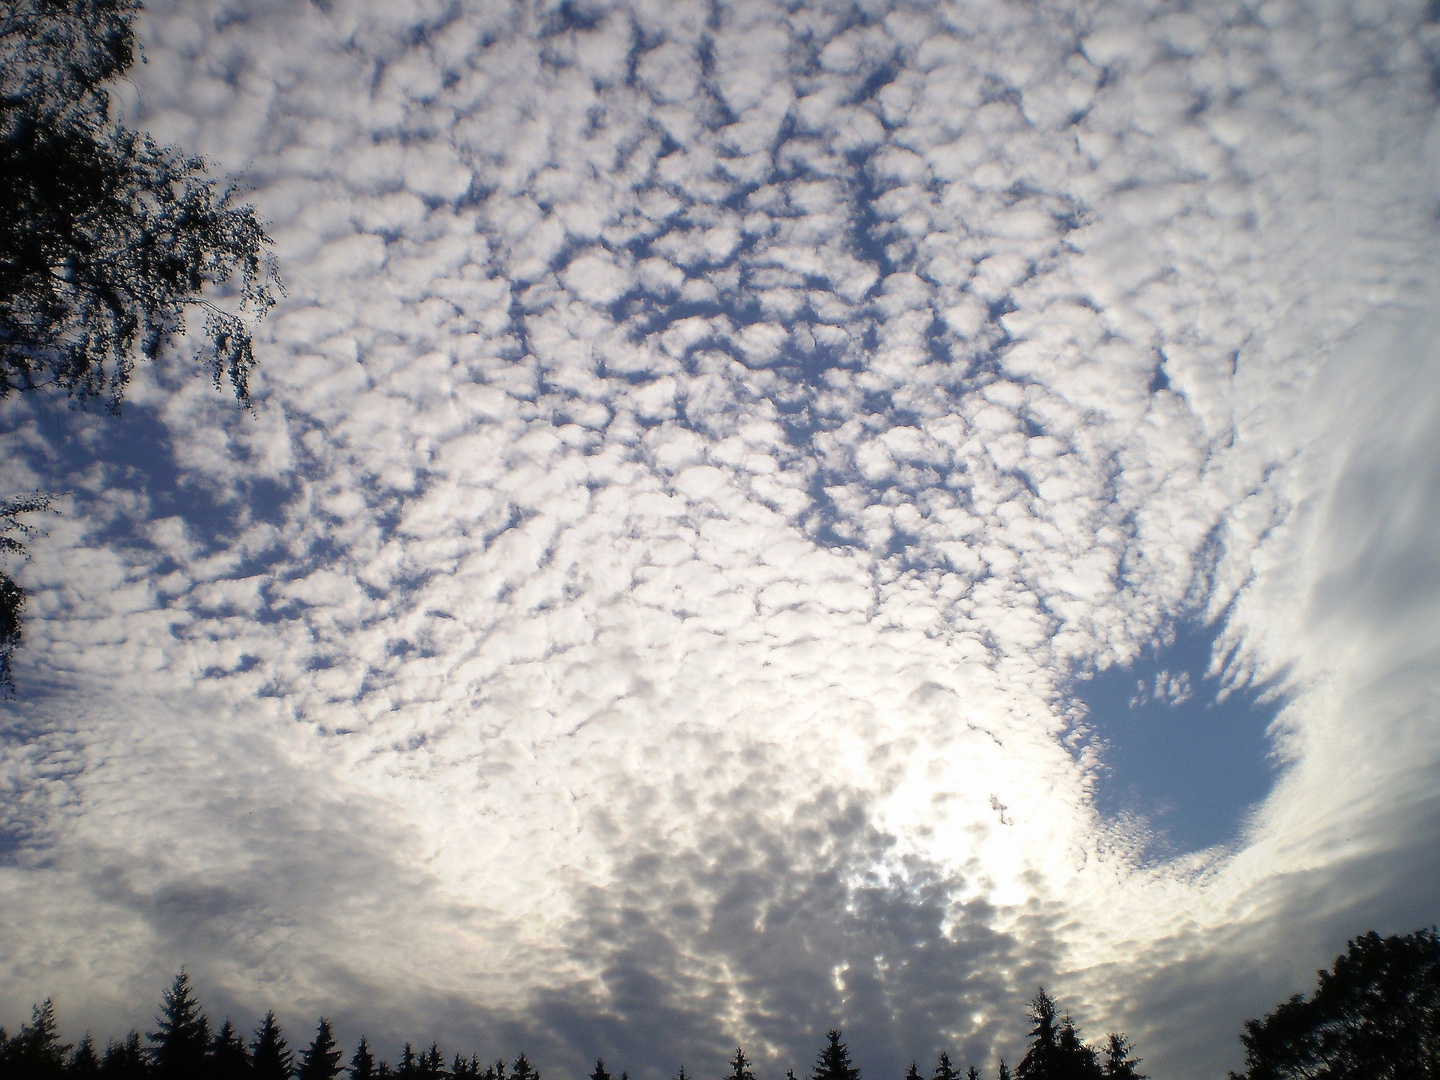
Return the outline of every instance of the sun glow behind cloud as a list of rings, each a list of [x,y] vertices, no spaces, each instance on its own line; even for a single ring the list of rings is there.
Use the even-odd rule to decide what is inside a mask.
[[[142,29],[150,62],[118,96],[135,120],[245,176],[276,237],[291,296],[271,320],[253,421],[164,372],[141,379],[125,422],[7,403],[13,483],[73,493],[24,573],[35,598],[6,768],[8,1012],[52,992],[100,1020],[184,961],[236,1011],[332,1009],[358,1028],[398,1001],[451,1040],[526,1038],[560,1068],[603,1051],[639,1074],[718,1058],[739,1038],[777,1068],[802,1064],[823,1027],[842,1021],[866,1064],[889,1068],[952,1038],[979,1061],[1017,1046],[1016,1002],[1050,979],[1095,1003],[1085,1022],[1128,1028],[1167,1076],[1215,1072],[1238,1025],[1330,954],[1359,917],[1433,920],[1433,899],[1405,897],[1433,830],[1434,555],[1414,493],[1434,490],[1435,396],[1428,383],[1435,160],[1422,152],[1434,107],[1420,9],[951,5],[530,7],[153,3]],[[1095,811],[1103,760],[1068,699],[1073,674],[1133,662],[1182,619],[1221,614],[1241,672],[1291,691],[1273,735],[1289,768],[1235,850],[1147,861],[1145,832]],[[1356,641],[1347,622],[1410,627]],[[1188,978],[1202,1004],[1167,999]]]

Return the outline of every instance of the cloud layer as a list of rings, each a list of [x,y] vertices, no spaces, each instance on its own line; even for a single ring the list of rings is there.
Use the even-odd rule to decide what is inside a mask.
[[[116,96],[133,120],[237,174],[271,223],[290,296],[267,323],[253,419],[166,368],[145,375],[120,423],[36,401],[5,403],[10,486],[70,492],[22,575],[33,596],[19,701],[7,705],[1,1005],[17,1019],[40,996],[100,1030],[141,1022],[167,972],[187,962],[211,1001],[248,1018],[272,1004],[297,1025],[329,1008],[343,1027],[513,1054],[519,1042],[560,1072],[602,1053],[638,1076],[712,1071],[738,1040],[772,1072],[805,1066],[826,1026],[845,1025],[865,1068],[883,1076],[946,1045],[985,1065],[1020,1052],[1020,1004],[1041,980],[1070,996],[1087,1031],[1130,1030],[1155,1076],[1202,1076],[1234,1063],[1238,1023],[1294,990],[1354,932],[1434,922],[1434,898],[1420,890],[1436,841],[1437,550],[1427,525],[1440,438],[1434,386],[1436,146],[1430,24],[1421,5],[769,5],[292,4],[153,3],[141,27],[149,61]],[[1194,613],[1224,617],[1231,683],[1277,678],[1290,695],[1272,737],[1287,770],[1236,849],[1147,862],[1147,825],[1094,810],[1104,753],[1068,692],[1074,676],[1125,662]]]

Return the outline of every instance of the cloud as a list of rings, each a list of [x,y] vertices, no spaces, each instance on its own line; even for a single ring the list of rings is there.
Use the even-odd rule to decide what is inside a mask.
[[[15,484],[72,493],[21,573],[34,598],[19,678],[35,692],[6,707],[6,909],[26,912],[0,1000],[8,1014],[53,991],[100,1030],[139,1023],[129,1002],[183,961],[236,1013],[336,1011],[347,1037],[391,1014],[492,1055],[528,1045],[557,1069],[604,1052],[639,1076],[712,1065],[738,1040],[775,1068],[797,1066],[828,1024],[845,1024],[868,1070],[891,1071],[945,1041],[978,1058],[1019,1053],[1018,1004],[1041,978],[1069,993],[1088,1032],[1126,1025],[1158,1075],[1195,1076],[1232,1064],[1238,1023],[1331,955],[1369,918],[1433,922],[1422,897],[1382,904],[1366,880],[1406,881],[1431,830],[1434,548],[1423,528],[1436,441],[1428,384],[1434,109],[1418,10],[1113,8],[656,6],[215,3],[151,6],[141,28],[150,60],[120,97],[130,117],[242,177],[275,234],[291,295],[268,322],[253,420],[166,368],[143,372],[121,425],[25,400],[3,404]],[[1144,863],[1145,837],[1094,810],[1098,760],[1066,697],[1071,675],[1125,662],[1196,610],[1224,617],[1237,677],[1282,677],[1291,697],[1273,737],[1289,768],[1235,854]],[[1172,1012],[1179,973],[1209,989],[1198,1004]],[[1336,898],[1321,912],[1300,902],[1324,882]]]

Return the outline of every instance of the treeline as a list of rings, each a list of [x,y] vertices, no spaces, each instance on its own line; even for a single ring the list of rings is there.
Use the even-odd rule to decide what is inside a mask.
[[[228,1019],[215,1031],[196,1000],[183,969],[163,996],[156,1029],[143,1040],[137,1031],[99,1051],[88,1034],[72,1047],[61,1042],[51,1001],[35,1006],[31,1021],[12,1038],[0,1027],[0,1080],[316,1080],[398,1078],[413,1080],[543,1080],[523,1053],[508,1065],[502,1059],[482,1066],[478,1055],[456,1055],[447,1062],[436,1043],[421,1051],[406,1043],[395,1066],[377,1059],[364,1036],[345,1065],[328,1019],[322,1017],[308,1046],[297,1055],[291,1051],[271,1011],[246,1042]],[[1261,1019],[1247,1021],[1241,1037],[1247,1068],[1229,1080],[1378,1080],[1440,1080],[1440,934],[1433,928],[1402,936],[1381,937],[1373,932],[1351,940],[1330,971],[1321,971],[1312,997],[1296,994]],[[1143,1080],[1129,1039],[1113,1032],[1098,1046],[1085,1045],[1068,1015],[1041,988],[1027,1006],[1031,1027],[1025,1052],[1013,1072],[1002,1059],[993,1075],[998,1080]],[[810,1071],[809,1080],[862,1080],[839,1030],[831,1030]],[[982,1080],[974,1064],[962,1071],[947,1053],[941,1053],[929,1080]],[[757,1080],[744,1050],[738,1047],[722,1080]],[[597,1061],[587,1080],[614,1080],[603,1061]],[[903,1080],[927,1080],[916,1062],[912,1062]],[[682,1065],[674,1080],[693,1080]],[[798,1080],[792,1069],[785,1080]]]
[[[436,1042],[421,1050],[406,1042],[395,1065],[377,1058],[366,1036],[361,1038],[347,1064],[328,1018],[320,1017],[312,1041],[296,1055],[291,1049],[272,1011],[268,1012],[247,1043],[228,1018],[214,1031],[196,997],[183,969],[163,995],[155,1030],[142,1039],[137,1030],[99,1050],[89,1033],[74,1045],[62,1044],[52,1001],[34,1006],[31,1021],[12,1037],[0,1027],[0,1080],[334,1080],[343,1074],[352,1080],[543,1080],[523,1052],[508,1064],[503,1060],[482,1064],[478,1055],[445,1057]],[[1111,1033],[1099,1048],[1083,1043],[1069,1015],[1061,1015],[1054,1000],[1041,988],[1029,1004],[1031,1028],[1028,1048],[1013,1073],[1002,1058],[996,1080],[1142,1080],[1128,1038]],[[839,1030],[831,1030],[810,1071],[809,1080],[862,1080]],[[972,1064],[963,1073],[948,1053],[941,1053],[930,1080],[980,1080],[980,1071]],[[749,1057],[737,1047],[724,1080],[756,1080]],[[587,1080],[614,1080],[603,1060],[597,1060]],[[904,1080],[925,1080],[917,1062],[912,1062]],[[692,1080],[682,1064],[674,1080]],[[785,1080],[799,1080],[791,1069]],[[630,1080],[624,1070],[618,1080]]]

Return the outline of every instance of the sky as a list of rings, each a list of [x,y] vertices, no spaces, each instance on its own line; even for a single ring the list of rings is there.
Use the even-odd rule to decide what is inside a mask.
[[[15,698],[0,705],[0,1019],[13,1031],[49,995],[68,1038],[151,1030],[160,991],[184,964],[210,1014],[251,1028],[269,1007],[300,1046],[322,1012],[394,1061],[402,1039],[494,1057],[525,1050],[549,1079],[580,1076],[597,1055],[640,1080],[716,1076],[739,1043],[765,1080],[807,1070],[829,1027],[841,1027],[866,1080],[891,1080],[944,1049],[987,1073],[1024,1052],[1024,1004],[1042,983],[1090,1038],[1127,1031],[1156,1080],[1213,1077],[1241,1064],[1240,1026],[1299,991],[1359,932],[1406,933],[1440,918],[1440,546],[1431,509],[1440,497],[1440,9],[1404,2],[517,3],[402,0],[152,0],[138,24],[146,60],[113,90],[117,116],[208,159],[267,220],[288,295],[258,330],[253,414],[196,376],[184,352],[139,370],[118,419],[31,394],[0,402],[3,490],[63,492],[15,574],[31,593]]]

